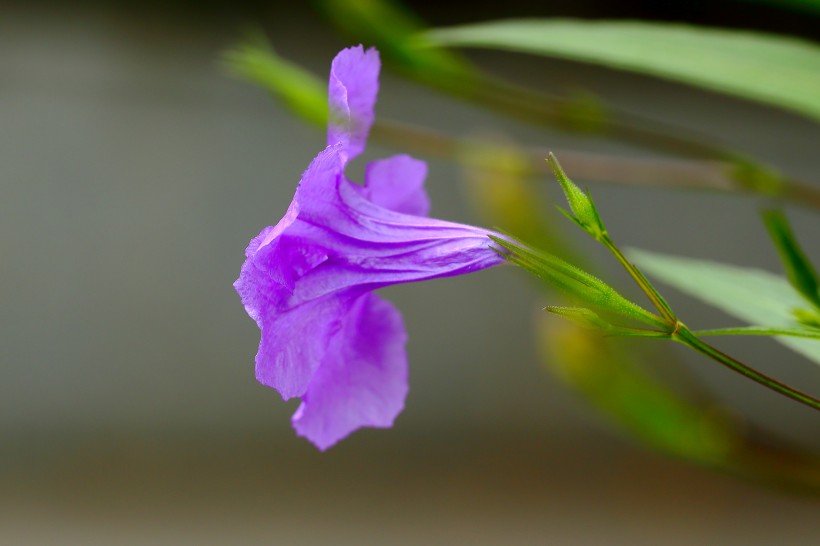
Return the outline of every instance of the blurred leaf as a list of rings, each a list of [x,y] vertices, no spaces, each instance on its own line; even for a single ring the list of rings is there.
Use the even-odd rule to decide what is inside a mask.
[[[278,56],[271,47],[263,42],[259,44],[253,43],[243,43],[223,53],[223,61],[230,71],[240,77],[264,88],[281,100],[290,110],[303,119],[322,128],[326,126],[328,114],[327,87],[326,83],[301,67]]]
[[[608,114],[600,103],[595,103],[588,95],[567,100],[540,94],[487,75],[457,52],[437,47],[425,37],[429,26],[397,0],[319,0],[319,4],[331,21],[355,40],[376,46],[389,67],[417,81],[465,100],[473,101],[500,112],[533,122],[554,126],[558,125],[579,130],[589,131],[608,126]]]
[[[455,53],[441,49],[418,47],[417,36],[427,25],[399,2],[388,0],[320,0],[319,5],[331,19],[336,24],[358,40],[377,47],[382,55],[406,71],[410,72],[421,79],[429,81],[437,80],[441,83],[442,78],[457,77],[464,77],[474,73],[473,67],[464,59]]]
[[[486,225],[503,226],[504,231],[519,239],[541,248],[549,248],[553,253],[569,259],[579,265],[582,259],[565,241],[550,220],[549,211],[545,205],[547,200],[543,183],[535,178],[531,160],[524,150],[505,138],[495,136],[465,141],[458,149],[458,160],[463,169],[467,190],[466,194],[482,217]]]
[[[571,323],[540,319],[538,323],[540,347],[545,361],[556,375],[611,419],[648,444],[667,453],[709,464],[720,464],[729,458],[739,440],[729,418],[723,418],[716,407],[700,407],[687,401],[636,365],[636,355],[629,352],[627,346]]]
[[[820,293],[818,289],[817,273],[801,249],[792,231],[785,215],[781,211],[770,210],[763,213],[763,220],[783,262],[789,282],[801,294],[813,305],[820,309]]]
[[[820,0],[739,0],[750,3],[767,4],[778,8],[811,13],[820,14]]]
[[[795,317],[795,310],[805,306],[805,302],[785,278],[762,270],[681,257],[658,254],[642,250],[632,249],[627,253],[635,263],[649,274],[683,292],[720,309],[728,314],[748,323],[763,328],[806,329]],[[793,337],[775,337],[776,340],[820,365],[820,341]]]
[[[667,362],[673,357],[668,354],[637,353],[633,347],[568,322],[551,320],[542,315],[537,322],[539,346],[544,362],[561,380],[612,421],[638,439],[660,451],[734,475],[787,489],[815,494],[820,493],[820,461],[816,456],[784,448],[782,439],[762,434],[736,415],[725,411],[718,403],[702,396],[690,397],[681,395],[641,367],[641,362],[656,368],[660,360]]]
[[[473,24],[434,30],[424,34],[425,39],[443,46],[467,46],[509,50],[587,62],[652,75],[781,107],[820,121],[820,46],[798,39],[754,32],[697,27],[677,24],[621,21],[591,21],[522,19]]]

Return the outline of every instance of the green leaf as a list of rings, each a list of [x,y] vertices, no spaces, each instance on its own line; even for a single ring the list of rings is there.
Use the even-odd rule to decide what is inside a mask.
[[[673,287],[720,309],[730,315],[759,328],[792,329],[805,330],[805,326],[795,319],[794,310],[805,306],[805,302],[785,278],[762,270],[688,258],[658,254],[642,250],[630,249],[627,255],[648,274]],[[774,337],[778,341],[820,365],[820,341],[793,337]]]
[[[428,44],[417,41],[417,37],[426,27],[425,23],[399,2],[388,0],[319,0],[318,5],[332,21],[357,40],[377,47],[384,58],[388,59],[398,67],[426,81],[438,78],[468,78],[475,75],[473,67],[464,59],[453,52],[423,46]]]
[[[559,19],[522,19],[489,22],[439,29],[424,34],[427,40],[445,46],[465,46],[501,49],[588,62],[655,76],[781,107],[820,121],[820,46],[799,39],[756,32],[708,28],[665,23],[619,21],[582,21]]]
[[[662,451],[708,464],[731,467],[734,448],[737,444],[736,431],[715,406],[699,407],[675,392],[643,369],[636,361],[639,357],[627,345],[615,343],[593,332],[569,323],[542,320],[538,322],[540,347],[545,362],[562,381],[584,396],[592,405],[635,436]]]
[[[744,0],[749,3],[768,4],[776,8],[807,12],[809,13],[820,14],[820,0]]]
[[[818,281],[817,274],[808,258],[804,254],[793,233],[786,217],[782,212],[773,210],[763,212],[762,217],[773,242],[777,249],[785,268],[788,279],[792,286],[813,305],[820,309],[820,292],[818,288]]]
[[[323,128],[326,126],[328,115],[327,88],[326,83],[301,67],[278,56],[268,44],[243,43],[223,53],[223,61],[227,68],[237,76],[262,87],[278,98],[294,113],[306,121]]]

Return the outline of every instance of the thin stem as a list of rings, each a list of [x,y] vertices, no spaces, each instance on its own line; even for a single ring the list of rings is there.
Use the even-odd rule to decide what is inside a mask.
[[[669,305],[634,264],[626,258],[626,257],[610,238],[608,234],[604,234],[600,241],[616,258],[632,277],[636,283],[665,318],[669,321],[670,325],[677,323],[677,318]]]
[[[731,186],[738,186],[744,189],[785,198],[820,209],[820,193],[812,186],[771,171],[752,159],[710,142],[707,136],[689,133],[680,128],[622,111],[600,108],[589,111],[578,107],[577,101],[542,93],[481,73],[470,73],[451,78],[415,76],[425,83],[454,95],[527,122],[570,132],[607,136],[650,149],[701,160],[718,161],[726,166],[721,176],[728,178]],[[764,174],[765,182],[756,178]]]
[[[820,192],[815,188],[809,185],[789,179],[783,179],[782,193],[781,197],[789,200],[794,203],[815,208],[820,208]]]
[[[471,86],[471,91],[464,91],[459,85],[454,92],[489,107],[529,122],[580,133],[603,134],[651,149],[705,159],[727,159],[733,156],[731,152],[710,143],[701,135],[684,134],[683,129],[629,113],[612,109],[605,109],[588,113],[578,107],[577,101],[558,96],[545,94],[485,75],[478,84]]]
[[[732,174],[734,165],[729,161],[644,158],[631,158],[600,153],[566,149],[552,149],[568,172],[572,172],[575,178],[589,182],[702,190],[724,192],[765,193],[760,190],[740,183]],[[488,144],[450,136],[429,129],[380,117],[372,128],[372,138],[401,149],[450,160],[458,160],[462,154],[472,146],[487,146]],[[782,179],[782,197],[799,206],[820,209],[820,190],[804,183],[789,179]],[[549,151],[530,147],[522,147],[520,151],[531,173],[535,174],[550,173],[544,160]]]
[[[733,328],[727,328],[700,330],[693,331],[693,334],[700,336],[783,336],[812,339],[816,339],[820,340],[820,330],[816,331],[807,329],[785,328],[747,327],[735,327]]]
[[[681,343],[711,358],[721,364],[772,390],[819,411],[820,409],[820,400],[770,377],[754,369],[703,341],[696,336],[682,324],[678,322],[678,327],[672,335],[672,339]]]

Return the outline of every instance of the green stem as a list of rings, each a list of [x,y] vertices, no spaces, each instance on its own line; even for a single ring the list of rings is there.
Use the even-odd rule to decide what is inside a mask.
[[[608,235],[605,233],[599,240],[616,258],[627,271],[661,314],[668,320],[670,325],[674,325],[678,322],[676,316],[669,305],[634,264],[630,262]]]
[[[648,148],[669,153],[707,159],[730,159],[734,154],[710,143],[701,135],[686,135],[681,128],[657,122],[643,117],[612,109],[605,111],[589,113],[578,111],[575,102],[571,99],[542,93],[482,74],[475,84],[465,90],[462,79],[455,87],[455,92],[493,109],[529,122],[579,133],[598,133]],[[598,126],[598,131],[590,128]]]
[[[682,323],[678,323],[678,327],[672,335],[672,339],[681,343],[711,358],[721,364],[772,390],[814,409],[820,410],[820,400],[798,390],[772,378],[752,368],[703,341],[696,336]]]
[[[634,158],[570,149],[552,149],[556,156],[560,157],[565,170],[574,173],[575,177],[589,182],[716,191],[723,192],[761,193],[760,189],[741,184],[731,173],[733,165],[726,161],[704,160],[673,160],[643,157]],[[427,128],[399,122],[382,117],[375,122],[370,135],[375,139],[399,149],[455,161],[459,160],[465,149],[476,146],[476,142],[443,134]],[[799,206],[820,209],[820,191],[803,183],[784,179],[784,191],[782,197]],[[539,174],[550,172],[544,161],[549,151],[545,149],[522,147],[521,151],[531,172]]]
[[[736,327],[734,328],[727,328],[700,330],[694,331],[693,334],[700,336],[731,336],[735,335],[742,336],[783,336],[812,339],[820,339],[820,330],[816,331],[805,329],[783,328],[751,327]]]
[[[486,75],[471,73],[458,76],[410,74],[423,82],[463,99],[470,100],[483,106],[530,123],[570,132],[602,135],[678,156],[721,162],[726,166],[723,175],[728,178],[731,186],[754,192],[780,196],[804,205],[820,208],[820,193],[810,185],[771,171],[752,159],[710,142],[704,135],[686,134],[682,129],[630,114],[613,110],[592,115],[578,112],[571,100],[545,94]],[[762,187],[758,187],[758,177],[764,173],[770,173]],[[597,130],[589,129],[598,126]]]

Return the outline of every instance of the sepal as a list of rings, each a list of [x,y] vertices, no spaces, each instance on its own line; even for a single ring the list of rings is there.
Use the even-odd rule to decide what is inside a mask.
[[[665,324],[662,319],[619,294],[616,290],[603,281],[581,269],[568,263],[553,255],[530,248],[508,237],[504,238],[493,235],[488,235],[497,246],[497,251],[510,262],[551,283],[586,305],[636,320],[645,324],[663,328]]]

